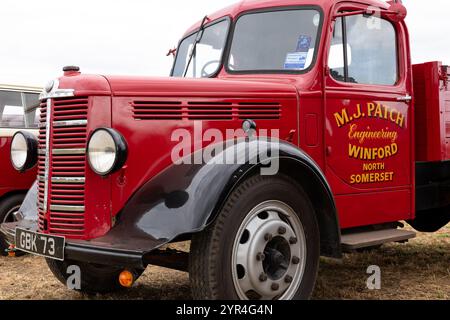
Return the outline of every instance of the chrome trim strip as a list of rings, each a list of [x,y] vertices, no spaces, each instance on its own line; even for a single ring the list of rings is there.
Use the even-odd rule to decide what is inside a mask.
[[[82,155],[86,154],[86,149],[84,148],[81,148],[77,149],[53,149],[52,151],[52,155]]]
[[[42,176],[38,176],[38,181],[41,182],[45,182],[45,177]]]
[[[75,212],[79,212],[83,213],[85,211],[85,207],[83,206],[57,205],[51,205],[50,208],[51,211],[60,211]]]
[[[73,89],[59,89],[59,82],[57,79],[53,81],[53,89],[49,92],[44,91],[40,93],[39,100],[46,100],[54,98],[71,97],[75,96],[75,90]]]
[[[40,100],[50,99],[57,98],[70,97],[74,97],[75,95],[75,90],[73,89],[58,89],[48,93],[44,92],[40,94]]]
[[[38,155],[45,155],[46,154],[46,150],[44,149],[38,149]]]
[[[46,124],[47,127],[46,136],[45,161],[44,187],[44,195],[43,212],[46,213],[48,208],[48,195],[49,183],[50,149],[50,143],[51,123],[52,107],[52,103],[51,99],[47,99],[47,103]]]
[[[87,120],[70,120],[68,121],[54,121],[53,123],[53,127],[64,127],[81,126],[86,126],[88,122]]]
[[[85,177],[52,177],[52,183],[67,184],[72,184],[70,183],[79,184],[84,184],[85,182]]]

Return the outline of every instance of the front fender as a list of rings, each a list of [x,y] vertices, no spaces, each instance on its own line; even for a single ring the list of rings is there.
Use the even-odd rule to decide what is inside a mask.
[[[199,232],[205,229],[215,218],[228,196],[239,183],[257,170],[268,167],[261,163],[268,159],[259,153],[256,161],[249,161],[243,162],[240,153],[248,152],[249,142],[241,142],[230,148],[224,148],[224,154],[234,152],[238,154],[236,164],[189,164],[173,165],[142,186],[128,202],[120,213],[117,226],[110,232],[125,234],[138,237],[149,237],[163,244],[167,243],[183,235]],[[309,189],[309,194],[320,216],[318,220],[322,234],[322,254],[334,257],[340,257],[340,232],[338,218],[331,190],[323,174],[317,164],[304,152],[291,144],[277,141],[258,140],[258,150],[272,150],[270,158],[279,161],[280,171],[302,181],[302,176],[298,176],[290,170],[300,173],[306,171],[309,176],[303,176],[303,180],[307,179],[309,185],[305,186],[305,181],[298,182]],[[316,197],[317,204],[313,201]]]

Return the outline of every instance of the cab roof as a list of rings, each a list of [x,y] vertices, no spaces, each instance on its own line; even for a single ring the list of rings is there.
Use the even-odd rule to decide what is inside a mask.
[[[326,13],[334,4],[345,2],[349,2],[365,4],[376,7],[385,8],[389,7],[386,1],[376,0],[242,0],[233,5],[227,7],[212,14],[209,14],[205,12],[212,21],[225,16],[230,16],[233,18],[243,12],[251,10],[275,7],[300,6],[319,6],[323,8]],[[201,21],[199,21],[191,27],[185,34],[188,34],[199,28]]]
[[[9,84],[0,84],[0,91],[15,91],[20,92],[35,93],[39,93],[43,90],[42,89],[41,87],[28,86]]]

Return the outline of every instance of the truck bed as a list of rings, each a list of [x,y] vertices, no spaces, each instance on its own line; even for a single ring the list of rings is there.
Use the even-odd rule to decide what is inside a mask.
[[[430,62],[426,63],[413,65],[413,75],[415,107],[415,121],[416,161],[421,162],[434,162],[450,160],[450,85],[448,82],[450,68],[444,65],[440,62]]]

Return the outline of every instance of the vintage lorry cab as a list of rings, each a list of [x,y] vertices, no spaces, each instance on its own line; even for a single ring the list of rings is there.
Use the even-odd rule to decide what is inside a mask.
[[[25,131],[36,136],[39,134],[37,129],[39,113],[39,95],[42,90],[42,88],[17,85],[12,85],[0,84],[0,223],[16,221],[16,215],[28,190],[36,179],[36,169],[30,170],[23,174],[18,172],[12,165],[10,159],[10,147],[12,138],[17,131]],[[0,234],[0,256],[7,255],[8,244]]]
[[[448,127],[448,69],[438,62],[412,66],[405,8],[400,2],[369,0],[246,0],[204,18],[188,31],[178,45],[170,78],[85,75],[76,67],[65,67],[63,76],[49,83],[42,94],[39,141],[17,133],[18,144],[12,146],[12,161],[21,156],[30,168],[37,147],[38,181],[21,208],[22,221],[2,225],[2,232],[8,236],[11,247],[47,257],[48,265],[57,278],[66,283],[68,266],[77,265],[81,270],[81,291],[102,292],[131,285],[149,264],[189,271],[193,297],[200,299],[309,299],[314,287],[320,255],[339,259],[345,251],[377,246],[389,242],[404,242],[415,236],[414,232],[402,229],[405,220],[419,231],[435,231],[449,223],[450,149]],[[190,254],[167,249],[168,244],[191,239]]]

